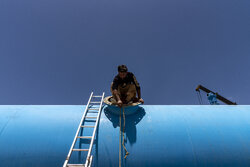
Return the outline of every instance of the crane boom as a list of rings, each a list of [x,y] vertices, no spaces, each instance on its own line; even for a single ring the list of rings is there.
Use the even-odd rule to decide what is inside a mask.
[[[216,93],[206,88],[201,85],[198,85],[198,88],[197,86],[196,91],[198,91],[202,90],[207,93],[210,93],[211,92],[217,96],[217,100],[218,99],[223,102],[230,105],[237,105],[236,102],[233,102],[227,99],[220,95],[216,92]]]

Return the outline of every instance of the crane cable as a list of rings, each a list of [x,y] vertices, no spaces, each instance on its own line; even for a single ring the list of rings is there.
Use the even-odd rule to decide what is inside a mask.
[[[120,124],[120,128],[119,143],[119,167],[121,167],[121,132],[122,134],[122,145],[126,153],[125,154],[124,159],[126,159],[126,158],[129,154],[129,153],[126,148],[124,144],[124,140],[125,136],[124,138],[125,124],[125,114],[124,107],[122,107],[123,109],[123,120],[124,124],[123,125],[123,130],[121,127],[121,116],[122,110],[120,107],[120,118],[119,120]]]
[[[200,101],[199,93],[197,91],[197,95],[198,99],[200,105],[201,103],[201,99]]]
[[[197,94],[198,98],[200,104],[203,104],[202,97],[199,90],[198,92],[197,90]]]

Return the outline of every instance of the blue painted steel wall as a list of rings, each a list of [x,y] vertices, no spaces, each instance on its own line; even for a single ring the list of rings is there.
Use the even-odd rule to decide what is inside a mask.
[[[145,105],[138,114],[126,117],[126,127],[125,131],[126,145],[127,149],[130,153],[126,160],[123,160],[123,166],[203,166],[250,166],[250,106],[165,106],[153,105],[149,106]],[[34,106],[0,106],[0,166],[6,167],[29,166],[40,167],[44,166],[49,167],[62,166],[67,155],[80,120],[84,110],[85,106],[45,106]],[[118,167],[119,157],[119,120],[117,116],[113,116],[104,108],[102,114],[97,139],[94,145],[93,151],[94,159],[94,166],[109,166]],[[80,161],[84,154],[73,153],[72,158],[73,162]],[[77,146],[81,145],[82,149],[87,146],[88,141],[82,140]],[[88,136],[89,131],[84,131],[83,134]]]

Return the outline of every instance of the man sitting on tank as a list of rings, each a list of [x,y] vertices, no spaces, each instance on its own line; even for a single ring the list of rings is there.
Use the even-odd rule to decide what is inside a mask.
[[[130,104],[134,102],[139,102],[144,103],[144,101],[141,97],[141,95],[140,86],[135,77],[133,73],[128,71],[127,67],[124,65],[119,65],[118,68],[118,75],[116,75],[111,85],[111,90],[113,97],[113,98],[117,104],[117,105],[121,107],[124,104]],[[136,92],[138,96],[137,98],[136,96]]]

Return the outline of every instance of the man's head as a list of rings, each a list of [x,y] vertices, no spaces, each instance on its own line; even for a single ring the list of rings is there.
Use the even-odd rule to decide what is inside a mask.
[[[126,65],[119,65],[118,68],[119,77],[123,79],[126,77],[128,69],[127,69]]]

